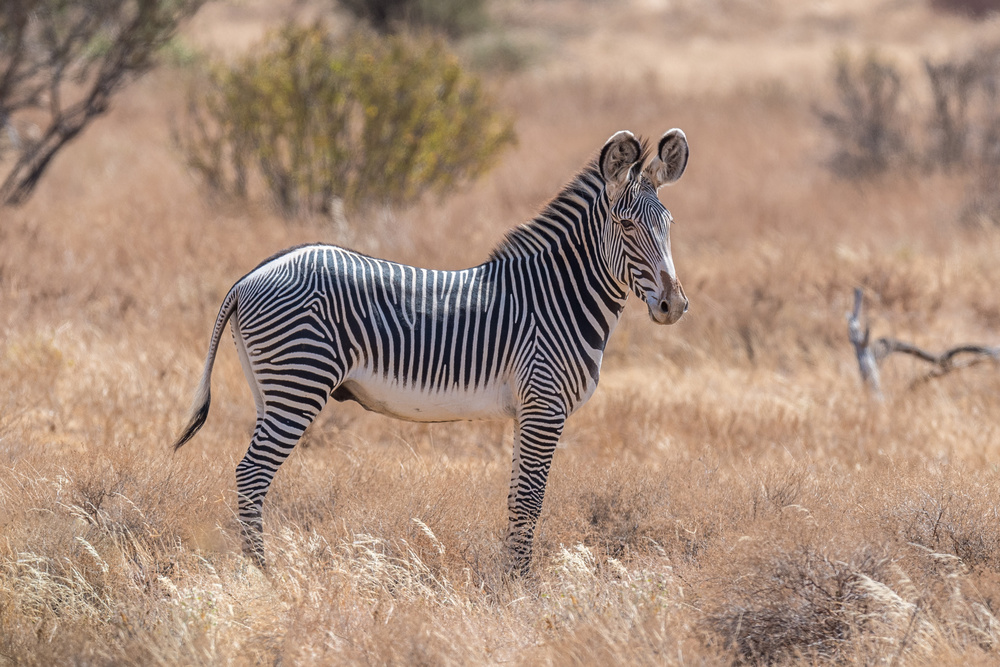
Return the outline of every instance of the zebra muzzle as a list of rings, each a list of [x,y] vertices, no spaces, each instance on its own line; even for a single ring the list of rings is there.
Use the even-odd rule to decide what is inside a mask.
[[[647,300],[647,304],[651,319],[658,324],[674,324],[686,313],[689,307],[689,302],[679,282],[673,282],[667,294],[659,298],[654,297]]]

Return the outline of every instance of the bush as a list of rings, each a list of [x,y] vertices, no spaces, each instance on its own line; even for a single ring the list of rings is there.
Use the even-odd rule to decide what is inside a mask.
[[[410,26],[442,32],[450,37],[457,37],[482,29],[487,22],[483,0],[337,0],[338,4],[359,18],[367,22],[376,30],[384,34],[396,31],[405,26]]]
[[[465,72],[440,41],[355,32],[338,45],[319,24],[309,27],[287,26],[265,40],[263,46],[231,68],[216,64],[191,99],[189,128],[179,139],[188,161],[213,189],[243,197],[251,195],[259,182],[283,213],[329,212],[337,197],[351,210],[373,204],[406,205],[428,190],[441,193],[484,172],[514,139],[511,121],[493,110],[491,100],[475,77]]]
[[[928,162],[942,166],[950,166],[957,163],[968,162],[994,166],[1000,164],[1000,114],[997,107],[1000,102],[1000,47],[979,47],[967,58],[955,58],[936,63],[925,59],[924,64],[932,94],[933,108],[928,125],[930,141],[927,153]]]
[[[961,15],[980,20],[988,18],[991,15],[1000,11],[1000,1],[996,0],[931,0],[931,6],[938,10]]]
[[[840,175],[856,177],[885,170],[888,166],[902,157],[906,150],[900,108],[901,79],[896,67],[872,51],[858,61],[844,53],[838,55],[835,67],[835,83],[840,108],[833,111],[820,111],[821,119],[836,137],[838,147],[830,166]]]
[[[890,570],[888,558],[868,549],[861,549],[844,560],[833,558],[808,546],[802,546],[795,550],[759,554],[746,573],[731,584],[725,594],[725,603],[708,615],[709,623],[743,664],[815,664],[823,662],[847,662],[860,652],[866,637],[877,636],[887,620],[908,612],[908,605],[884,583]]]
[[[857,60],[842,52],[837,58],[834,82],[839,103],[835,110],[820,110],[821,121],[830,129],[837,147],[830,165],[839,176],[861,177],[904,164],[921,166],[928,170],[975,166],[995,172],[1000,163],[1000,46],[979,46],[963,57],[956,56],[935,62],[925,58],[923,63],[929,95],[912,95],[914,101],[929,100],[925,108],[916,105],[911,113],[903,114],[901,101],[905,82],[895,67],[872,52]]]

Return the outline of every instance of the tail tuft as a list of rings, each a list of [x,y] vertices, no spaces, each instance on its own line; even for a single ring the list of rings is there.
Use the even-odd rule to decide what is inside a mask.
[[[182,433],[175,442],[173,446],[175,451],[191,439],[200,429],[204,424],[208,416],[210,403],[210,395],[206,394],[204,400],[198,405],[193,408],[191,416],[187,425]]]

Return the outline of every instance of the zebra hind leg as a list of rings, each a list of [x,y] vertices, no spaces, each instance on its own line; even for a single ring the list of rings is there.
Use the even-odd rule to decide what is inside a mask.
[[[261,570],[266,567],[264,552],[262,514],[262,504],[277,470],[288,456],[306,429],[323,407],[324,401],[318,404],[301,405],[294,409],[284,406],[280,414],[273,410],[267,411],[259,418],[248,450],[236,469],[239,519],[243,541],[243,551]]]
[[[297,357],[280,362],[261,356],[251,358],[248,341],[244,333],[246,315],[238,315],[234,321],[233,334],[242,367],[256,405],[257,421],[248,450],[236,468],[239,519],[243,542],[243,552],[260,568],[265,568],[262,516],[262,504],[275,474],[308,427],[324,407],[334,388],[339,384],[343,369],[334,364],[327,365],[314,360],[302,364]],[[301,367],[312,367],[307,373]]]

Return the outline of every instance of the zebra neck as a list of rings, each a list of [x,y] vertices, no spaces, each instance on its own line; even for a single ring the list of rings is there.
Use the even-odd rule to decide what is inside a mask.
[[[594,239],[592,235],[598,233],[598,227],[607,213],[600,201],[604,191],[604,182],[595,164],[591,165],[582,171],[562,189],[560,193],[549,202],[535,218],[507,232],[504,238],[492,251],[489,260],[528,257],[560,250],[559,246],[593,244]],[[596,251],[596,245],[592,245],[591,251]]]
[[[563,297],[578,319],[589,320],[594,327],[594,337],[588,337],[592,347],[602,349],[622,314],[629,290],[608,264],[603,249],[608,212],[604,181],[595,165],[590,165],[576,176],[534,219],[511,230],[491,254],[488,264],[509,265],[521,263],[535,268],[525,270],[543,280],[543,274],[557,278]],[[535,288],[547,289],[540,285]]]

